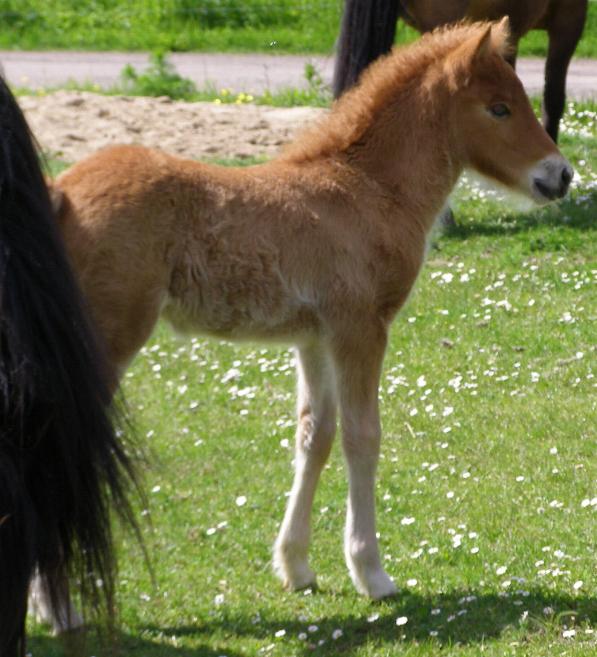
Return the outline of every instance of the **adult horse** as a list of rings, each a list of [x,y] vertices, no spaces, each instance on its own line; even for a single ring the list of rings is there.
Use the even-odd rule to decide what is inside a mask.
[[[355,83],[363,69],[376,58],[390,50],[394,41],[396,22],[399,17],[421,32],[428,32],[439,26],[463,19],[476,20],[486,19],[494,20],[507,15],[510,21],[512,50],[507,58],[514,67],[519,40],[529,31],[535,29],[547,30],[549,43],[545,67],[545,82],[543,108],[543,123],[549,135],[557,142],[559,124],[565,106],[565,90],[567,69],[583,30],[587,14],[588,0],[455,0],[448,2],[444,0],[346,0],[339,41],[333,88],[336,97]]]
[[[507,61],[507,20],[499,24],[469,24],[434,32],[372,65],[357,86],[340,99],[319,126],[298,139],[279,158],[264,164],[238,169],[188,161],[142,147],[117,147],[94,154],[60,176],[55,183],[62,235],[115,370],[122,372],[150,335],[161,313],[180,331],[204,333],[226,338],[286,341],[297,346],[299,382],[295,480],[274,552],[274,567],[285,585],[292,590],[311,585],[316,579],[307,561],[313,495],[334,438],[338,405],[350,481],[344,555],[357,590],[376,599],[393,593],[396,587],[381,566],[375,530],[374,482],[380,442],[378,386],[390,323],[408,296],[422,264],[429,231],[463,169],[468,166],[541,204],[565,195],[573,173],[569,165],[536,119],[520,81]]]
[[[83,599],[95,610],[107,613],[109,622],[113,613],[114,567],[109,513],[112,502],[125,520],[132,520],[126,492],[134,471],[113,429],[109,410],[111,393],[104,355],[98,346],[57,231],[48,192],[26,121],[4,81],[0,78],[0,656],[21,657],[25,654],[25,624],[28,590],[34,573],[38,573],[49,606],[55,617],[68,619],[69,609],[65,602],[68,576],[77,578]]]

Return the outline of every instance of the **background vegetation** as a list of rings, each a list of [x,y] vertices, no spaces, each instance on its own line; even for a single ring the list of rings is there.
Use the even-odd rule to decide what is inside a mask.
[[[342,561],[342,534],[347,480],[337,443],[315,502],[312,562],[319,575],[320,591],[284,593],[270,571],[270,552],[291,483],[295,375],[289,350],[177,338],[163,325],[127,372],[124,388],[140,438],[149,450],[146,478],[152,524],[144,530],[157,581],[153,586],[139,550],[130,536],[121,537],[121,567],[122,653],[128,657],[432,657],[594,657],[597,649],[597,599],[595,525],[597,506],[595,335],[597,299],[596,221],[597,187],[597,106],[570,104],[562,129],[562,146],[579,173],[572,196],[562,204],[530,213],[512,212],[493,194],[465,180],[453,202],[461,227],[437,239],[409,303],[395,322],[384,368],[381,401],[384,435],[377,493],[383,559],[401,590],[396,598],[375,604],[355,595]],[[29,649],[34,657],[63,656],[62,644],[35,624]],[[92,655],[104,654],[92,641]]]
[[[51,0],[0,0],[0,47],[14,49],[40,49],[59,48],[93,50],[161,50],[184,51],[189,50],[231,52],[311,53],[332,54],[337,36],[343,0],[206,0]],[[577,51],[577,56],[597,56],[597,2],[590,0],[589,18],[583,39]],[[546,34],[534,31],[522,43],[522,55],[545,54]],[[415,38],[417,33],[400,23],[397,38],[401,43]]]

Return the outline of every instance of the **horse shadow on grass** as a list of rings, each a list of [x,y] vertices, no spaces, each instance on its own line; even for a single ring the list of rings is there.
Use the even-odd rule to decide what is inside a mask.
[[[399,642],[403,647],[432,640],[435,647],[481,644],[499,638],[510,630],[523,627],[526,636],[536,635],[553,626],[597,625],[597,598],[582,595],[563,595],[535,589],[517,590],[519,585],[513,582],[508,592],[477,592],[463,589],[427,596],[411,592],[402,592],[394,598],[371,605],[363,616],[349,613],[303,619],[261,610],[260,616],[241,616],[222,609],[218,616],[203,620],[193,625],[167,626],[147,625],[134,635],[122,632],[116,638],[115,657],[134,655],[146,657],[241,657],[241,653],[222,645],[214,648],[209,637],[215,635],[228,637],[238,645],[243,645],[243,639],[266,646],[279,642],[286,647],[286,654],[301,657],[316,653],[323,657],[355,654],[366,644],[382,647]],[[32,636],[28,651],[35,657],[73,657],[77,652],[60,638]],[[196,644],[192,647],[182,647],[164,640],[164,637],[188,638]],[[99,648],[88,654],[103,655],[104,651]],[[275,635],[281,630],[286,631],[282,639]],[[343,595],[347,600],[353,593],[348,591]]]
[[[578,231],[591,231],[597,229],[597,222],[595,218],[595,211],[597,207],[597,190],[592,189],[579,193],[568,199],[562,201],[556,205],[532,212],[518,212],[507,209],[497,209],[501,206],[495,205],[496,211],[492,218],[479,219],[472,221],[466,219],[466,207],[457,203],[454,210],[456,217],[456,225],[446,230],[443,234],[444,238],[460,240],[476,236],[513,236],[519,234],[531,234],[535,231],[547,227],[556,229],[564,227]]]
[[[166,630],[162,631],[155,629],[150,632],[142,632],[135,636],[122,632],[117,632],[113,643],[98,644],[97,641],[90,640],[86,642],[79,637],[61,637],[34,635],[28,639],[27,648],[27,655],[34,657],[80,657],[84,655],[95,655],[99,657],[128,657],[133,654],[139,657],[223,657],[247,657],[224,646],[218,647],[208,646],[199,641],[193,648],[177,646],[162,640]]]
[[[142,634],[149,636],[156,635],[195,636],[226,633],[241,645],[244,638],[260,642],[265,646],[279,641],[275,633],[284,630],[283,641],[292,639],[292,646],[288,644],[287,654],[301,657],[313,654],[314,648],[320,656],[353,655],[366,643],[381,646],[399,641],[402,645],[418,644],[432,639],[435,647],[478,644],[497,638],[512,629],[524,626],[527,636],[543,632],[548,628],[581,625],[594,626],[597,622],[597,598],[580,595],[562,595],[533,589],[524,591],[479,593],[469,590],[457,590],[428,597],[410,592],[404,592],[390,600],[372,604],[367,613],[361,616],[350,614],[329,616],[304,620],[262,613],[258,620],[223,612],[220,617],[196,624],[173,627],[146,626]],[[188,651],[164,652],[164,656],[210,657],[214,652]],[[230,651],[226,650],[221,653],[231,657]]]

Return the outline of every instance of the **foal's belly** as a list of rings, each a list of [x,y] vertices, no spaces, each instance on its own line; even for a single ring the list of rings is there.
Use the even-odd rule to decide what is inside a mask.
[[[205,334],[227,339],[246,340],[281,341],[297,344],[307,336],[316,334],[319,330],[318,316],[313,306],[297,298],[279,281],[266,281],[247,278],[234,280],[200,281],[180,289],[173,285],[161,314],[178,332],[190,334]]]

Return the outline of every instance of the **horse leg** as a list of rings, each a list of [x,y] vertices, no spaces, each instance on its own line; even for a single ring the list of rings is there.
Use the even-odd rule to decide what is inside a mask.
[[[560,120],[563,114],[565,103],[566,79],[567,71],[570,61],[582,34],[586,18],[587,3],[582,0],[570,8],[568,4],[553,16],[548,29],[549,45],[545,68],[545,84],[543,106],[543,123],[548,133],[556,143],[557,141]]]
[[[457,225],[455,219],[453,212],[450,206],[446,205],[439,215],[438,220],[440,226],[443,230],[448,231],[455,229]]]
[[[274,569],[286,587],[294,591],[315,583],[315,576],[308,564],[307,554],[310,537],[310,517],[315,491],[321,471],[329,455],[336,428],[336,400],[333,368],[329,354],[322,344],[299,348],[298,354],[298,420],[296,436],[295,469],[294,481],[285,515],[274,549]]]
[[[25,657],[26,653],[26,634],[25,630],[26,626],[26,611],[25,611],[17,631],[11,638],[6,648],[6,652],[3,653],[3,657]]]
[[[373,323],[369,327],[359,324],[358,329],[354,326],[350,337],[335,344],[335,358],[340,404],[343,446],[348,469],[349,489],[345,535],[345,557],[351,577],[358,591],[374,599],[378,599],[394,594],[396,590],[395,584],[382,568],[377,541],[375,525],[375,478],[379,454],[381,434],[378,404],[378,387],[386,341],[386,329]]]
[[[83,619],[70,601],[68,580],[64,579],[59,583],[58,596],[55,606],[52,602],[45,579],[37,573],[30,586],[29,598],[31,610],[38,622],[50,625],[54,634],[58,635],[66,632],[80,630],[83,625]]]
[[[333,93],[336,98],[356,83],[362,71],[373,61],[381,55],[389,52],[393,45],[399,11],[399,0],[346,0],[338,43],[338,49],[333,79]]]

